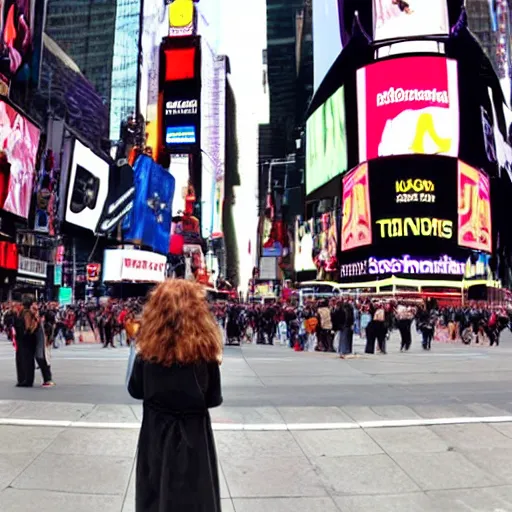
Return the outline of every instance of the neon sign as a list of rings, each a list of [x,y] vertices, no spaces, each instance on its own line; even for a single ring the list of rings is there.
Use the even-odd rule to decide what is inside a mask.
[[[409,218],[404,218],[382,219],[375,222],[380,228],[380,238],[393,238],[413,236],[432,237],[436,237],[446,239],[452,238],[453,234],[453,221],[427,217],[423,218]]]
[[[340,277],[348,277],[359,276],[364,275],[368,273],[368,261],[357,262],[343,265],[341,265],[340,270]]]
[[[368,273],[373,275],[402,273],[400,274],[435,274],[456,275],[461,276],[465,274],[466,263],[457,261],[446,255],[442,256],[437,260],[421,259],[412,258],[410,255],[405,255],[401,258],[383,259],[369,258],[368,263]]]

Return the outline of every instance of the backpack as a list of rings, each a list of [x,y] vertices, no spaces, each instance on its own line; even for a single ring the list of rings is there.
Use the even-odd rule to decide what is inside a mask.
[[[497,321],[497,316],[496,312],[493,312],[490,318],[488,323],[489,327],[493,327],[496,325]]]
[[[380,308],[375,311],[373,318],[374,321],[381,321],[381,322],[385,321],[385,313],[384,309]]]

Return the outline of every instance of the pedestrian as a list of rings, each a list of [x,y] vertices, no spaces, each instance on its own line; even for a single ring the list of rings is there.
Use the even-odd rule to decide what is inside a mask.
[[[143,400],[143,420],[139,438],[136,474],[136,512],[221,512],[217,458],[208,409],[221,405],[222,399],[219,366],[221,362],[223,342],[220,330],[208,307],[203,288],[198,284],[187,280],[175,279],[161,283],[154,289],[144,309],[136,344],[137,353],[128,387],[131,397]]]
[[[37,304],[31,296],[23,298],[23,308],[15,320],[15,331],[17,348],[16,353],[17,387],[32,387],[34,383],[35,373],[35,360],[37,341],[37,330],[41,327],[39,321]]]

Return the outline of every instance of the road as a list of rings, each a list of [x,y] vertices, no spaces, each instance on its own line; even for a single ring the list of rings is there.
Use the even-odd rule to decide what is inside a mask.
[[[342,361],[331,354],[297,353],[283,346],[260,346],[226,347],[222,370],[224,405],[212,412],[220,463],[223,512],[367,512],[376,510],[393,512],[440,511],[512,512],[512,335],[507,332],[499,348],[435,344],[431,353],[424,353],[417,338],[410,353],[399,353],[397,335],[393,335],[387,355],[364,356]],[[127,395],[124,382],[128,353],[126,348],[104,349],[94,345],[75,345],[54,351],[52,366],[57,384],[54,389],[21,389],[14,387],[15,379],[12,346],[0,339],[0,512],[91,512],[134,512],[134,488],[133,467],[142,406]],[[356,351],[362,353],[362,342],[356,341]]]

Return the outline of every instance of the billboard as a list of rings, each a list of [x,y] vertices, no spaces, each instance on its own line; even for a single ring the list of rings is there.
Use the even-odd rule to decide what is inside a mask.
[[[202,38],[202,64],[201,79],[202,83],[201,100],[201,121],[200,128],[201,132],[202,172],[202,234],[204,238],[212,237],[219,238],[223,236],[223,224],[222,220],[225,190],[226,116],[226,58],[222,56],[217,56],[209,46],[205,38]]]
[[[5,102],[0,101],[0,208],[13,214],[26,219],[29,213],[34,181],[36,160],[39,142],[40,130],[17,110]]]
[[[194,35],[196,24],[196,15],[194,3],[194,0],[171,0],[169,8],[169,37],[181,37]]]
[[[490,193],[490,182],[488,176],[482,172],[469,166],[461,161],[458,161],[458,242],[460,246],[479,251],[492,253],[492,233],[491,216]]]
[[[359,157],[361,162],[384,156],[414,154],[437,154],[458,157],[459,149],[459,104],[457,66],[456,61],[436,56],[415,56],[380,61],[357,70],[357,93],[359,136]]]
[[[345,94],[344,87],[341,87],[316,110],[309,118],[306,125],[306,193],[309,194],[329,181],[347,170],[348,161],[345,104]]]
[[[322,82],[334,62],[340,54],[343,48],[340,26],[338,0],[313,1],[313,63],[314,91],[316,91]]]
[[[448,36],[450,28],[449,24],[447,0],[373,0],[374,42],[391,39],[414,38],[419,36],[434,35]]]
[[[372,217],[370,203],[370,189],[368,168],[368,164],[363,164],[343,178],[342,207],[343,206],[341,240],[341,251],[343,252],[372,244]]]
[[[172,208],[172,217],[182,215],[185,210],[186,197],[188,192],[189,180],[189,155],[172,155],[169,170],[175,180],[175,190]]]
[[[440,157],[404,157],[377,160],[370,163],[370,194],[372,202],[372,232],[375,249],[381,254],[395,256],[407,250],[423,256],[439,255],[457,247],[456,175],[456,160]]]
[[[296,272],[308,271],[312,271],[317,268],[313,259],[313,249],[314,245],[313,240],[313,220],[308,221],[304,221],[299,217],[297,216],[295,226],[294,262],[294,268]]]
[[[77,139],[75,142],[69,175],[65,215],[64,220],[69,223],[95,232],[102,215],[109,191],[109,163],[94,153]]]
[[[103,271],[103,281],[108,282],[116,282],[127,281],[148,283],[165,281],[166,273],[167,258],[165,256],[151,252],[139,250],[114,249],[112,250],[105,250],[104,254]]]

